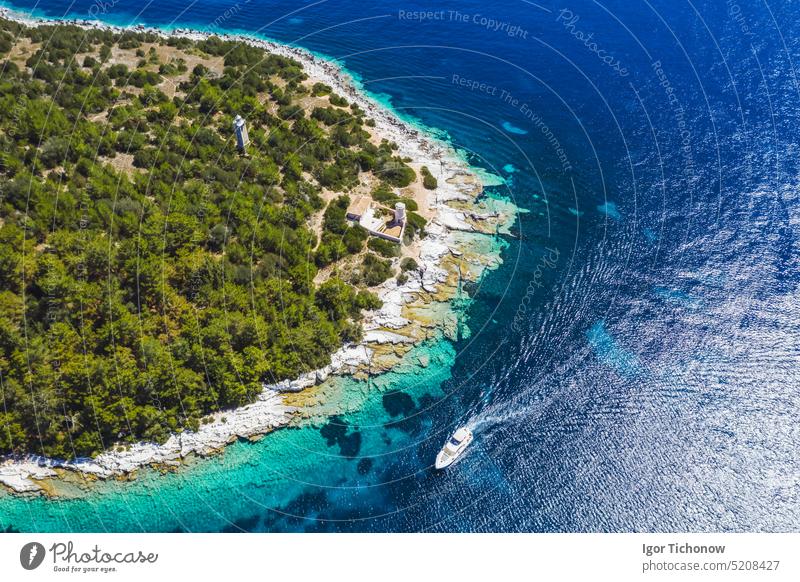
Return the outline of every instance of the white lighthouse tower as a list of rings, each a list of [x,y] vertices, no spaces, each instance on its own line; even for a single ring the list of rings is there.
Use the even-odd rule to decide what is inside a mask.
[[[245,121],[240,115],[237,115],[233,122],[233,126],[236,137],[238,149],[243,152],[249,143],[249,139]]]
[[[394,222],[397,224],[403,224],[405,221],[405,204],[401,202],[397,202],[395,205],[394,218]]]

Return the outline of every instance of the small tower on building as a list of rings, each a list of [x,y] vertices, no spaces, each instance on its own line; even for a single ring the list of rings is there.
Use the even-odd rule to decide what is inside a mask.
[[[397,202],[395,205],[394,216],[394,220],[395,224],[404,224],[406,216],[405,208],[405,204],[401,202]]]
[[[237,145],[238,149],[242,152],[244,152],[246,147],[249,143],[249,139],[245,121],[240,115],[237,115],[233,122],[233,126],[236,137]]]

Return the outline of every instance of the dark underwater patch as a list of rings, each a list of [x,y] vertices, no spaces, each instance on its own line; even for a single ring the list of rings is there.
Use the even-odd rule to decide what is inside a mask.
[[[416,407],[413,400],[408,394],[401,392],[391,392],[383,395],[382,401],[385,409],[392,418],[402,415],[407,416],[415,411]]]
[[[325,425],[320,429],[320,433],[326,441],[326,444],[330,447],[338,444],[342,457],[351,458],[357,456],[360,450],[362,437],[360,432],[356,430],[350,434],[347,434],[348,426],[338,417],[333,417],[329,423]]]
[[[373,463],[372,459],[365,458],[360,460],[357,466],[357,470],[360,475],[367,475],[370,471],[372,469]]]
[[[333,416],[330,421],[320,429],[321,436],[325,439],[328,446],[331,447],[335,445],[339,442],[339,439],[345,435],[347,431],[347,427],[338,416]]]

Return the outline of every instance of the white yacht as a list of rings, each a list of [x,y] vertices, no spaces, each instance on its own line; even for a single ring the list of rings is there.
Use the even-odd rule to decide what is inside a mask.
[[[467,427],[461,427],[453,434],[438,454],[436,458],[435,465],[435,469],[442,469],[452,464],[463,452],[473,439],[473,434]]]

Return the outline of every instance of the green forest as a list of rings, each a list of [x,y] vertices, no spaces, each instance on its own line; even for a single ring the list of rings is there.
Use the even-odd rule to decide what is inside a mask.
[[[310,87],[298,62],[215,37],[199,42],[140,33],[116,33],[64,25],[28,28],[0,19],[0,433],[0,454],[29,452],[62,458],[92,456],[108,448],[142,440],[162,442],[173,432],[196,428],[210,412],[252,402],[266,382],[273,382],[324,366],[341,343],[360,339],[362,311],[381,304],[367,288],[394,275],[383,243],[367,244],[366,234],[343,219],[348,193],[363,173],[374,173],[384,190],[409,185],[416,173],[395,152],[394,143],[371,144],[364,112],[320,83]],[[317,270],[353,254],[364,257],[359,277],[344,281],[335,277],[315,286]],[[237,151],[231,123],[237,113],[246,118],[251,143],[244,155]],[[324,213],[320,236],[310,228],[312,215]],[[301,104],[311,98],[328,100],[310,111]],[[340,193],[328,206],[322,198],[323,190]],[[217,71],[199,62],[205,58],[222,63]],[[171,49],[172,58],[162,59],[155,47]],[[118,63],[120,50],[132,58]]]

